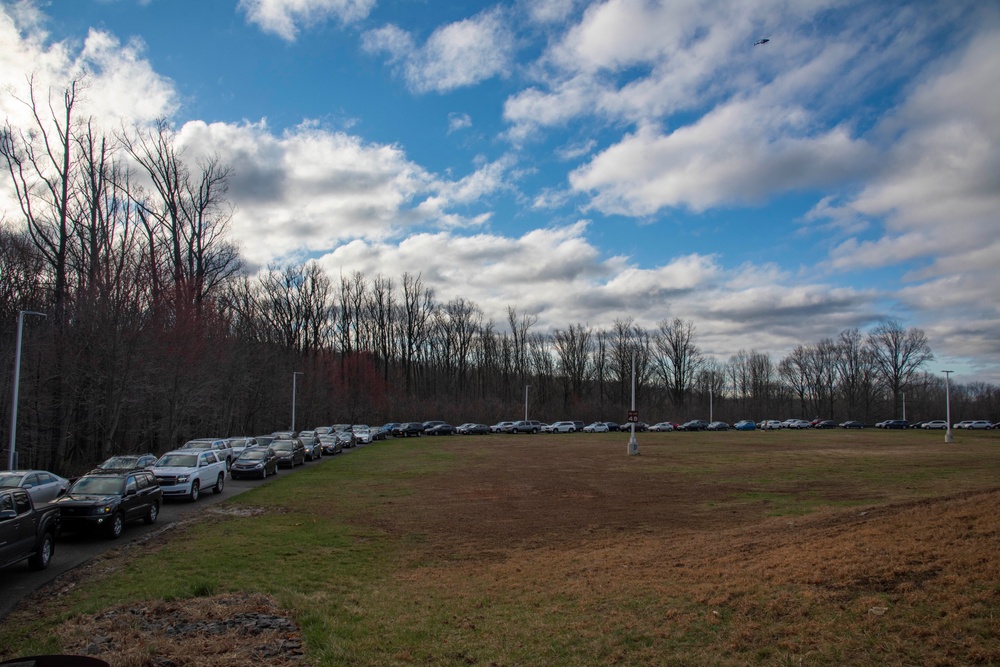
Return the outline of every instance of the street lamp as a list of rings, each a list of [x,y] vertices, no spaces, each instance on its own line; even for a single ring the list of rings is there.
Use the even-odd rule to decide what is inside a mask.
[[[631,426],[631,433],[627,448],[628,455],[633,456],[638,455],[638,444],[635,435],[635,429],[637,416],[635,398],[636,389],[635,376],[635,364],[636,352],[633,347],[632,354],[631,389],[631,409],[629,417]]]
[[[954,371],[948,370],[941,371],[946,375],[946,414],[947,428],[945,436],[945,443],[953,443],[953,436],[951,419],[950,414],[950,374]]]
[[[524,420],[527,421],[528,419],[528,392],[530,385],[525,385],[524,411]]]
[[[47,317],[47,315],[39,312],[19,310],[16,344],[14,374],[12,397],[12,403],[9,438],[9,449],[8,470],[15,470],[16,427],[17,423],[20,370],[21,351],[24,315],[34,315],[42,317]]]
[[[303,372],[293,372],[293,381],[292,404],[292,412],[291,429],[294,435],[295,430],[296,418],[296,384],[297,376],[303,375]]]

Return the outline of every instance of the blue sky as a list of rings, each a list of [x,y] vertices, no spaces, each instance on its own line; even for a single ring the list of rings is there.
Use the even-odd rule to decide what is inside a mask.
[[[237,207],[232,230],[252,265],[316,258],[330,273],[421,273],[442,301],[464,296],[502,324],[508,304],[537,317],[541,331],[577,323],[604,326],[627,316],[648,327],[674,315],[694,321],[702,347],[722,361],[741,348],[770,351],[776,360],[795,347],[891,317],[926,330],[937,358],[927,369],[959,369],[957,379],[1000,382],[1000,238],[1000,5],[976,0],[908,2],[685,0],[514,0],[493,3],[407,0],[0,0],[0,80],[16,90],[29,72],[55,85],[84,65],[92,74],[86,110],[110,126],[169,118],[191,156],[218,154],[236,166],[230,195]],[[17,123],[21,111],[4,95],[0,111]]]

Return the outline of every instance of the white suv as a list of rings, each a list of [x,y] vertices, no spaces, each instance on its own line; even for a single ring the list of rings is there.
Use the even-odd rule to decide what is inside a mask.
[[[572,421],[557,421],[550,425],[549,432],[558,433],[574,433],[577,429],[576,423]]]

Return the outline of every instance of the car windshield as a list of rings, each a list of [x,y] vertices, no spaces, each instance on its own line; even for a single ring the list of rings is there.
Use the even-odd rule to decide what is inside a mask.
[[[23,476],[19,474],[4,474],[0,476],[0,488],[12,488],[18,486]]]
[[[103,463],[98,467],[105,469],[114,469],[131,468],[136,466],[138,462],[138,457],[132,456],[117,456],[109,459]]]
[[[210,449],[212,448],[212,444],[208,442],[202,441],[194,441],[186,443],[181,449],[200,449],[198,450]]]
[[[262,460],[266,458],[266,454],[265,450],[259,450],[252,449],[248,450],[244,450],[244,451],[239,458],[239,460]]]
[[[290,441],[276,441],[271,445],[274,450],[279,451],[291,451],[293,448],[293,443]]]
[[[123,485],[123,481],[121,478],[109,477],[82,477],[69,488],[69,493],[74,494],[99,495],[122,495]]]
[[[197,455],[179,454],[168,455],[163,456],[157,463],[155,467],[195,467],[197,464]]]

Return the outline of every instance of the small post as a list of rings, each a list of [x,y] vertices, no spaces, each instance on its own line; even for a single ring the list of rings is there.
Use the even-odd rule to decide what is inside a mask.
[[[635,456],[639,454],[637,441],[635,435],[635,421],[631,421],[631,434],[627,450],[629,456]],[[631,412],[635,413],[635,356],[637,356],[633,347],[632,356],[631,387]]]
[[[953,443],[953,436],[951,419],[950,414],[950,374],[954,371],[948,370],[942,371],[946,376],[946,416],[947,428],[945,436],[945,443]]]

